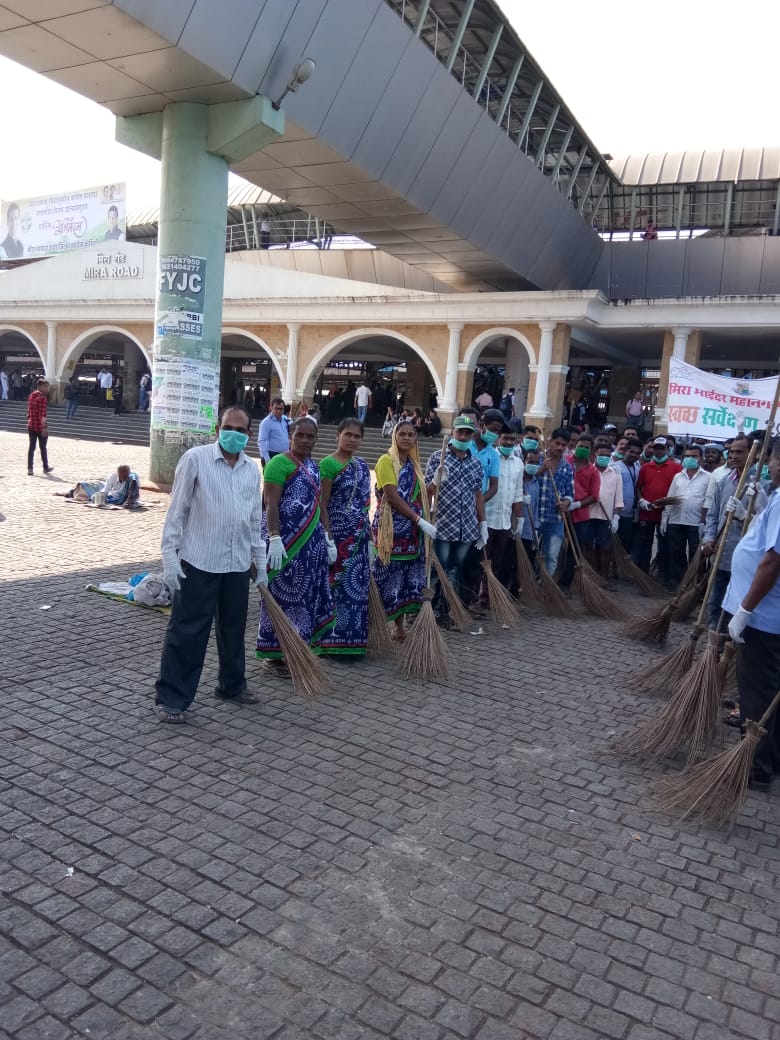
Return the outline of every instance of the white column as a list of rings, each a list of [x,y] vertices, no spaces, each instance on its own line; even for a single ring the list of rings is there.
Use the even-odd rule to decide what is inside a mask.
[[[541,332],[538,363],[536,367],[536,381],[534,399],[529,415],[546,418],[552,414],[548,402],[548,397],[550,370],[552,356],[553,336],[557,323],[551,321],[539,322],[540,334]],[[533,366],[528,366],[533,370]]]
[[[285,384],[282,395],[285,399],[285,403],[291,403],[296,396],[297,370],[298,336],[300,328],[300,324],[294,323],[288,323],[288,345]]]
[[[449,338],[447,362],[445,376],[443,399],[438,402],[438,407],[445,411],[456,411],[458,407],[457,396],[457,384],[460,347],[460,336],[464,325],[459,323],[448,323]]]
[[[56,335],[57,323],[54,321],[46,320],[47,332],[47,342],[46,363],[45,367],[46,371],[46,377],[50,382],[54,380],[56,367]]]
[[[684,362],[686,357],[686,350],[689,336],[692,330],[689,328],[674,328],[672,331],[674,339],[672,356],[676,359]]]

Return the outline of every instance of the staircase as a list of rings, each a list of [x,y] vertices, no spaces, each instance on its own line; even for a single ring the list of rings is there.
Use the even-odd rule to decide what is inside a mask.
[[[103,409],[93,405],[81,405],[72,420],[65,420],[66,408],[65,403],[48,407],[49,434],[55,437],[147,446],[149,442],[149,413],[131,412],[116,417],[110,408]],[[0,401],[0,430],[24,434],[26,430],[27,404],[20,401]],[[379,428],[367,427],[360,453],[372,469],[380,456],[387,451],[391,440],[382,437]],[[324,424],[319,427],[318,440],[312,457],[320,459],[334,451],[337,443],[336,426]],[[441,438],[420,439],[420,455],[424,467],[431,453],[441,445]],[[253,421],[253,435],[246,453],[255,458],[259,458],[256,435],[258,419]]]

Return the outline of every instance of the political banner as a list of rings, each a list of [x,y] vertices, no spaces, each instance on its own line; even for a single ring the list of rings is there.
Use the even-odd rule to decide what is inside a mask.
[[[4,201],[0,209],[0,259],[9,260],[30,257],[42,257],[112,242],[125,240],[126,222],[126,185],[121,183],[98,186],[71,192],[28,199]]]
[[[667,402],[667,420],[668,432],[673,435],[704,438],[715,441],[722,441],[732,437],[741,429],[746,433],[766,429],[778,383],[778,377],[750,380],[726,377],[703,371],[673,357],[670,362]]]

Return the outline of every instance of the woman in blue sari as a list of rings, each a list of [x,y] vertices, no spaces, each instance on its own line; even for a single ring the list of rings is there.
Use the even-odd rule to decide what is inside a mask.
[[[320,521],[320,504],[321,486],[318,466],[310,457],[317,438],[317,424],[308,417],[302,417],[290,425],[290,450],[272,457],[263,470],[263,487],[266,507],[264,517],[268,538],[267,566],[270,592],[303,639],[315,653],[322,653],[322,637],[334,624],[335,618],[328,576],[329,554],[328,539]],[[265,607],[261,599],[257,644],[257,657],[278,665],[284,656]]]
[[[368,634],[368,597],[370,576],[369,547],[371,536],[368,514],[370,503],[370,471],[365,461],[355,456],[363,437],[363,424],[355,418],[345,418],[337,428],[338,445],[336,452],[320,461],[322,523],[338,554],[330,569],[331,588],[336,612],[336,624],[322,639],[323,654],[361,656],[366,653]]]
[[[394,622],[393,638],[399,641],[405,639],[404,618],[418,614],[422,604],[422,592],[426,582],[423,535],[436,536],[436,529],[426,518],[429,512],[426,486],[417,446],[417,434],[412,422],[403,420],[393,429],[389,452],[379,459],[375,468],[378,508],[374,518],[374,527],[377,550],[373,573],[380,592],[388,619]]]

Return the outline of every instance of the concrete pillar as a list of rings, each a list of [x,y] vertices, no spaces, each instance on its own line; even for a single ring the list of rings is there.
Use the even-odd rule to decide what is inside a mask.
[[[457,389],[461,334],[463,327],[463,323],[448,323],[449,334],[448,353],[443,397],[438,403],[438,410],[454,415],[458,408]]]
[[[694,330],[689,335],[686,346],[684,360],[689,364],[695,367],[699,367],[703,335],[701,330]]]
[[[287,403],[292,404],[302,396],[297,387],[297,365],[300,323],[288,323],[288,338],[286,368],[286,373],[284,387],[281,395]]]
[[[673,337],[672,356],[679,360],[686,361],[686,350],[691,329],[687,328],[676,328],[672,330]]]
[[[668,329],[664,334],[658,391],[655,410],[655,420],[652,432],[657,435],[662,435],[668,433],[666,404],[668,389],[670,360],[674,353],[675,341],[675,333]],[[687,344],[687,332],[685,339]]]
[[[62,395],[60,381],[57,377],[56,370],[57,321],[47,320],[47,343],[46,352],[45,375],[50,385],[49,402],[55,404],[60,402]]]
[[[178,458],[190,447],[212,439],[218,404],[224,272],[228,166],[257,152],[284,133],[284,118],[266,98],[258,96],[246,100],[210,106],[186,102],[169,103],[163,112],[117,118],[117,140],[162,160],[162,176],[158,241],[158,280],[155,319],[154,366],[155,388],[152,401],[150,478],[163,485],[171,484]]]
[[[543,426],[545,421],[550,418],[552,414],[548,399],[548,395],[550,380],[550,367],[552,362],[553,338],[557,323],[552,321],[539,322],[540,338],[538,364],[529,366],[531,373],[535,375],[533,401],[530,409],[526,414],[525,418],[527,422]]]
[[[124,376],[125,380],[123,400],[123,407],[125,411],[131,411],[137,409],[139,400],[139,388],[140,378],[147,368],[145,357],[136,344],[128,340],[124,345],[124,351],[123,355],[124,361]]]

